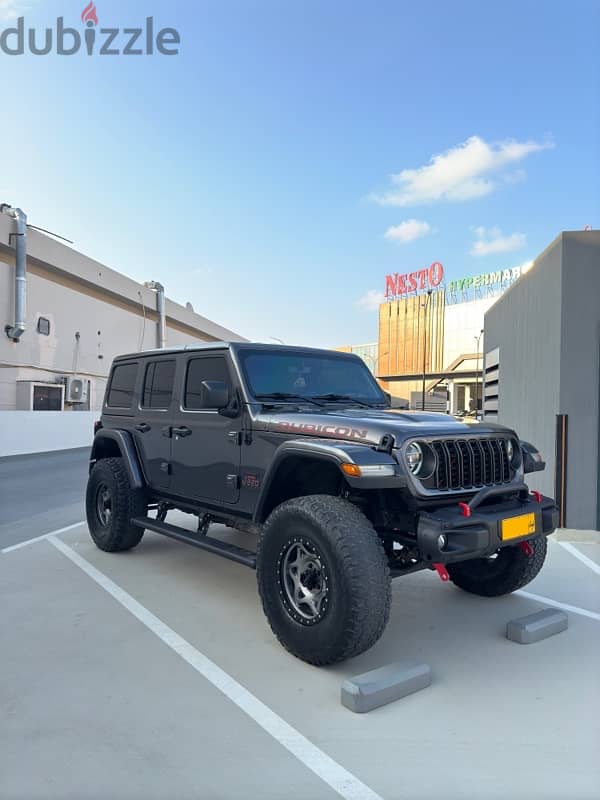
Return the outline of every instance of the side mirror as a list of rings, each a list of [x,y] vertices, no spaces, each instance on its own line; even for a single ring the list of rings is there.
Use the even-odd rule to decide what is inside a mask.
[[[523,465],[524,473],[528,473],[542,471],[545,469],[546,464],[538,450],[529,442],[522,441],[520,442],[523,456]]]
[[[207,409],[215,409],[219,410],[225,408],[229,402],[229,391],[226,384],[221,381],[202,381],[201,386],[201,407]]]

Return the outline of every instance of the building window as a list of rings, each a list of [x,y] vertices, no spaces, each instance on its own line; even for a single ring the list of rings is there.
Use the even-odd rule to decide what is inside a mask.
[[[185,391],[185,408],[193,410],[205,409],[202,403],[202,390],[201,385],[203,381],[223,381],[231,392],[231,383],[226,361],[224,357],[206,357],[190,360],[188,366]]]
[[[163,360],[149,363],[146,370],[144,385],[142,406],[147,408],[166,409],[169,407],[172,395],[176,361],[172,360]]]
[[[107,406],[119,408],[130,408],[132,404],[138,364],[134,363],[120,364],[114,367],[107,397]]]
[[[46,336],[50,335],[50,320],[44,317],[39,317],[37,324],[37,332],[41,334]]]

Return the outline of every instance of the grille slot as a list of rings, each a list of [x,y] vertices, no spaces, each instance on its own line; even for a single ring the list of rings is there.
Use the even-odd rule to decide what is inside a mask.
[[[437,457],[437,465],[434,474],[425,482],[428,488],[444,491],[450,490],[473,489],[510,482],[512,476],[505,440],[497,438],[479,439],[473,438],[460,440],[444,439],[432,441],[430,445]]]

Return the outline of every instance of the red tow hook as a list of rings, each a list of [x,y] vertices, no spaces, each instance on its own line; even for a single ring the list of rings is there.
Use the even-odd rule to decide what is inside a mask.
[[[522,552],[528,557],[532,557],[534,553],[534,549],[529,541],[522,541],[519,545]]]
[[[532,495],[534,499],[537,503],[541,503],[542,501],[542,497],[543,497],[542,493],[536,490],[531,490],[530,494]]]
[[[444,564],[440,563],[433,563],[433,566],[437,572],[442,582],[449,582],[450,578],[449,574]]]
[[[458,505],[461,510],[463,516],[468,517],[470,517],[472,512],[471,508],[467,503],[463,502],[459,502]]]

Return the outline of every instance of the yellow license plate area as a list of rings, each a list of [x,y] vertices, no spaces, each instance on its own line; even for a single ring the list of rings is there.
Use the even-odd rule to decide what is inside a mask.
[[[511,518],[502,520],[501,525],[501,537],[504,541],[524,536],[535,533],[536,527],[534,512],[522,515],[516,516]]]

